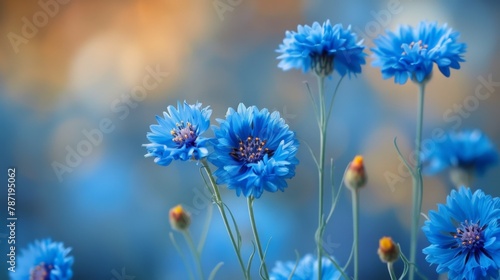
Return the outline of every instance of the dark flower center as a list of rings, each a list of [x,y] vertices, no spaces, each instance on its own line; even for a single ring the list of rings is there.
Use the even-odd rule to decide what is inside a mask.
[[[428,49],[428,45],[426,44],[422,44],[422,40],[420,40],[415,43],[416,42],[411,42],[408,46],[412,51],[414,48],[418,48],[418,52],[420,53],[423,49]],[[402,55],[407,55],[407,54],[404,49],[403,44],[401,47],[403,50]]]
[[[246,163],[253,163],[258,161],[262,159],[266,154],[270,157],[274,154],[274,151],[267,149],[269,148],[264,148],[265,144],[266,144],[266,140],[262,140],[258,137],[249,136],[245,141],[239,140],[239,148],[233,148],[230,154],[232,157],[238,161],[242,161]]]
[[[179,145],[179,146],[183,146],[184,144],[188,146],[193,146],[197,136],[195,132],[195,129],[190,122],[184,123],[184,121],[183,120],[180,124],[178,123],[176,124],[176,128],[173,128],[170,132],[173,137],[173,141]]]
[[[462,222],[458,228],[456,233],[452,233],[453,237],[457,240],[458,246],[462,246],[462,247],[473,251],[482,249],[484,245],[484,236],[483,231],[486,229],[487,225],[480,227],[479,223],[470,223],[466,220],[463,224]]]
[[[325,77],[329,75],[333,72],[333,69],[334,55],[329,54],[325,52],[321,53],[323,54],[319,54],[315,53],[310,55],[311,57],[311,67],[315,72],[318,76],[323,76]]]
[[[29,280],[50,280],[50,272],[53,268],[53,266],[51,265],[47,265],[43,262],[31,269],[30,273],[30,277]]]

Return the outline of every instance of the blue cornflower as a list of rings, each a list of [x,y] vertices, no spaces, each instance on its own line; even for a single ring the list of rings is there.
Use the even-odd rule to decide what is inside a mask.
[[[182,106],[178,101],[177,109],[171,105],[167,107],[167,112],[163,112],[164,118],[156,116],[159,125],[150,125],[151,132],[147,132],[147,138],[152,143],[144,144],[148,152],[144,157],[154,157],[157,164],[166,166],[170,164],[172,160],[180,160],[184,161],[192,159],[198,160],[208,155],[207,145],[210,139],[199,136],[208,129],[210,124],[210,116],[212,111],[209,107],[201,108],[202,104],[198,103],[191,105],[185,102]]]
[[[298,162],[296,155],[298,147],[298,142],[295,136],[278,112],[269,113],[267,109],[258,110],[255,106],[246,107],[240,103],[236,111],[232,108],[228,109],[225,120],[217,119],[221,127],[214,127],[215,136],[214,145],[214,153],[210,155],[209,159],[218,169],[214,172],[218,184],[227,184],[229,189],[235,189],[238,196],[242,193],[245,197],[253,196],[258,199],[265,189],[270,192],[283,191],[288,186],[285,180],[295,176],[295,167]]]
[[[487,136],[479,130],[470,130],[472,131],[452,132],[446,134],[443,141],[436,143],[435,147],[426,151],[422,154],[422,159],[424,167],[424,172],[428,174],[434,174],[446,168],[458,168],[476,172],[481,176],[491,166],[495,164],[498,160],[498,154],[494,146]]]
[[[500,215],[500,199],[491,197],[479,189],[472,194],[469,188],[462,187],[457,191],[453,189],[447,199],[446,205],[438,204],[438,211],[429,211],[429,218],[422,228],[431,245],[423,249],[423,253],[427,255],[426,259],[429,263],[438,265],[436,271],[440,273],[447,273],[450,280],[499,278],[500,260],[500,229],[498,219]]]
[[[68,256],[72,248],[65,248],[62,242],[52,242],[51,239],[43,239],[45,240],[36,241],[28,246],[28,248],[23,250],[17,261],[17,265],[14,272],[9,273],[11,280],[24,280],[28,279],[45,280],[64,280],[71,279],[73,274],[71,266],[72,267],[74,260],[73,256]]]
[[[376,47],[371,49],[374,53],[374,58],[373,65],[381,67],[382,75],[385,80],[394,76],[394,82],[404,85],[409,78],[420,83],[431,77],[433,63],[435,62],[442,74],[449,78],[450,74],[450,68],[456,69],[460,69],[460,62],[464,62],[463,55],[466,50],[466,44],[456,42],[459,36],[459,32],[455,32],[445,24],[439,27],[436,22],[428,22],[422,21],[416,29],[410,26],[402,25],[395,33],[388,31],[386,36],[380,36],[374,40]]]
[[[350,26],[345,30],[341,24],[332,25],[328,19],[322,26],[316,21],[311,27],[307,25],[302,26],[298,25],[298,31],[286,31],[286,36],[282,43],[276,51],[282,54],[277,58],[281,60],[277,66],[286,71],[292,68],[302,69],[306,73],[312,68],[318,76],[329,76],[335,69],[340,75],[361,73],[361,65],[365,64],[365,58],[363,40],[356,42],[357,39],[355,34],[351,32]]]
[[[280,261],[277,262],[271,273],[270,278],[272,280],[288,280],[291,273],[295,269],[292,280],[315,280],[318,278],[318,274],[317,259],[310,254],[307,254],[297,263],[290,261],[284,263]],[[342,274],[337,270],[329,259],[323,256],[322,261],[322,279],[326,279],[330,280],[339,279]]]

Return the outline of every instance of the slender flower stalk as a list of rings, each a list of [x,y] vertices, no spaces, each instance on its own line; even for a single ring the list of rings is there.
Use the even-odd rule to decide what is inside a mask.
[[[352,198],[353,224],[353,244],[354,266],[354,280],[358,280],[359,266],[359,210],[359,189],[366,184],[367,178],[363,161],[363,156],[357,155],[349,165],[345,174],[345,178],[344,179],[347,187],[351,190]]]
[[[191,270],[188,262],[186,258],[186,257],[181,249],[178,244],[172,231],[169,233],[169,237],[174,247],[177,251],[188,273],[189,277],[190,280],[194,280],[195,278],[192,271]]]
[[[245,278],[246,279],[250,279],[250,278],[245,267],[245,265],[241,256],[241,252],[238,245],[235,237],[231,228],[224,206],[221,196],[209,165],[206,159],[204,158],[200,160],[200,161],[208,176],[209,177],[210,185],[212,188],[214,197],[214,201],[218,208],[229,236],[234,250],[237,256],[237,258]]]
[[[204,245],[207,237],[208,236],[208,232],[210,228],[211,223],[213,214],[213,208],[214,208],[212,203],[211,203],[207,205],[206,215],[207,215],[200,238],[199,242],[198,243],[197,249],[200,255],[203,250]]]
[[[394,269],[393,264],[392,262],[388,262],[387,265],[388,270],[391,280],[396,280],[398,279],[395,273]]]
[[[386,79],[393,77],[395,82],[399,84],[405,84],[409,79],[419,85],[419,95],[416,138],[414,154],[417,160],[412,169],[404,158],[402,159],[412,175],[413,186],[411,239],[410,244],[410,262],[409,279],[414,280],[417,245],[417,237],[422,198],[421,157],[420,152],[425,84],[432,77],[434,63],[445,77],[450,77],[450,69],[460,69],[460,62],[464,62],[463,55],[466,50],[466,44],[458,42],[459,33],[454,31],[445,24],[440,26],[435,22],[421,21],[417,28],[409,26],[399,26],[398,30],[381,36],[374,40],[376,47],[372,49],[375,59],[372,65],[381,67],[382,77]],[[402,155],[396,145],[399,154]]]
[[[411,229],[410,252],[410,263],[416,264],[417,240],[419,229],[418,227],[421,209],[423,190],[423,185],[421,173],[421,158],[420,154],[421,150],[422,133],[423,121],[424,99],[425,93],[425,82],[418,83],[419,89],[417,122],[416,129],[415,149],[414,154],[416,158],[416,163],[412,175],[413,190],[412,201],[412,222]],[[409,279],[414,280],[415,265],[411,265],[409,272]]]
[[[281,54],[278,58],[281,62],[277,65],[285,71],[295,68],[300,69],[304,72],[312,72],[316,75],[318,83],[318,102],[317,106],[312,97],[317,118],[320,134],[319,160],[313,155],[318,167],[319,200],[318,211],[318,228],[315,233],[315,239],[317,247],[317,254],[318,270],[317,279],[322,280],[322,242],[325,225],[325,221],[323,209],[325,157],[327,124],[338,85],[344,76],[349,76],[361,73],[361,65],[365,64],[365,57],[363,40],[357,41],[356,34],[351,32],[350,26],[345,28],[340,24],[332,25],[328,20],[322,24],[315,22],[312,26],[304,25],[299,25],[296,31],[287,31],[284,39],[277,52]],[[342,77],[336,88],[327,111],[324,92],[324,82],[326,77],[330,77],[335,71]]]
[[[226,114],[226,119],[218,119],[219,127],[213,127],[215,138],[213,139],[214,151],[207,159],[218,169],[212,174],[218,178],[215,182],[212,175],[210,179],[215,189],[215,184],[226,184],[229,189],[234,189],[238,196],[242,194],[248,198],[249,213],[256,244],[259,250],[263,278],[269,278],[267,269],[264,260],[264,254],[258,236],[253,214],[252,201],[261,197],[264,192],[272,193],[285,190],[288,185],[286,180],[294,177],[298,160],[295,156],[299,145],[294,133],[280,116],[279,112],[270,112],[265,108],[260,110],[255,106],[247,107],[240,102],[236,110],[229,108]],[[228,228],[229,232],[234,244],[234,238]],[[216,190],[216,198],[219,199],[218,190]],[[239,234],[235,224],[235,229],[239,239]],[[247,267],[246,277],[250,274]]]
[[[354,249],[353,247],[354,255],[354,280],[358,280],[359,266],[358,258],[359,254],[359,191],[358,189],[351,191],[352,195],[352,199],[353,221],[353,229]]]
[[[320,143],[320,152],[318,172],[319,201],[318,216],[318,222],[317,241],[316,239],[317,247],[318,273],[318,280],[322,279],[322,244],[324,228],[324,215],[323,211],[324,189],[324,167],[325,163],[326,139],[326,133],[327,121],[325,117],[326,105],[325,107],[324,88],[324,76],[317,76],[318,84],[319,115]]]
[[[333,106],[334,99],[337,93],[339,86],[343,79],[343,75],[340,79],[337,84],[328,108],[326,107],[325,88],[325,76],[317,75],[316,74],[318,86],[318,105],[319,109],[317,118],[320,135],[319,136],[319,149],[318,174],[318,228],[316,232],[317,258],[318,262],[318,279],[322,280],[322,251],[323,253],[322,243],[325,226],[324,203],[324,190],[326,147],[327,135],[327,131],[330,113]]]
[[[189,227],[191,223],[191,217],[189,213],[183,209],[182,205],[178,205],[170,209],[169,214],[169,220],[172,228],[182,233],[190,250],[195,262],[197,272],[200,278],[199,279],[203,280],[204,276],[201,263],[201,248],[199,251],[194,245],[194,243],[189,231]],[[171,239],[174,245],[181,255],[185,264],[187,269],[189,270],[188,264],[184,256],[180,250],[178,246],[172,233],[171,234]],[[194,279],[191,271],[189,271],[190,279]],[[202,239],[204,238],[202,235]]]
[[[265,279],[269,279],[269,275],[265,261],[265,255],[262,249],[262,248],[255,221],[253,209],[253,205],[254,197],[250,195],[247,199],[248,210],[251,224],[252,230],[260,259],[261,261],[261,266],[264,278]]]
[[[377,252],[382,262],[387,263],[388,270],[391,280],[395,280],[398,279],[394,271],[393,263],[397,261],[400,257],[400,253],[399,246],[395,244],[391,237],[382,237],[379,241],[379,247]],[[405,276],[402,274],[401,278]]]
[[[194,257],[196,266],[196,269],[199,275],[200,279],[204,280],[204,276],[201,263],[200,253],[196,248],[193,241],[189,231],[188,229],[181,231]]]

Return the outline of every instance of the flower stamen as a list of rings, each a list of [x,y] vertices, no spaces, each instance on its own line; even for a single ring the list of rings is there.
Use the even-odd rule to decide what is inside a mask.
[[[452,234],[459,244],[466,249],[474,251],[477,249],[481,249],[484,245],[484,239],[483,232],[487,225],[480,227],[479,225],[479,221],[476,223],[469,222],[467,219],[465,222],[461,223],[457,229],[457,233]]]
[[[247,163],[252,163],[260,161],[266,154],[270,157],[274,154],[274,151],[264,147],[267,141],[268,140],[262,140],[258,137],[253,138],[252,136],[248,136],[245,142],[240,139],[238,148],[233,148],[230,153],[231,157],[232,157],[238,161],[244,161]]]
[[[425,49],[426,50],[428,49],[428,45],[426,44],[422,44],[422,40],[420,40],[415,43],[416,42],[411,42],[408,46],[410,50],[413,50],[416,45],[418,47],[418,51],[419,53],[423,50]],[[402,55],[407,55],[406,51],[404,51],[405,47],[406,44],[402,44],[401,47],[401,49],[403,49]]]
[[[49,280],[50,278],[50,272],[53,268],[53,266],[51,265],[47,265],[43,262],[40,263],[40,264],[31,269],[30,273],[30,277],[29,280]]]
[[[184,121],[181,121],[181,123],[176,123],[176,128],[173,128],[169,133],[173,136],[172,140],[180,146],[186,145],[188,146],[192,146],[197,137],[196,136],[195,129],[191,123],[190,122],[184,123]]]

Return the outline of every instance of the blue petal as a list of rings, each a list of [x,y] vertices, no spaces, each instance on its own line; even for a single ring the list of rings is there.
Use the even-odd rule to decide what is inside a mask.
[[[461,68],[459,62],[464,62],[463,55],[466,50],[466,44],[456,42],[459,36],[458,32],[454,32],[445,24],[439,27],[436,22],[427,22],[423,21],[415,28],[406,25],[400,26],[397,32],[394,33],[387,30],[387,35],[380,36],[374,40],[375,46],[372,50],[374,59],[373,65],[381,68],[382,75],[384,79],[394,76],[394,83],[405,84],[409,77],[420,82],[427,78],[432,72],[432,63],[438,64],[440,71],[447,77],[451,76],[449,68],[457,69]]]
[[[284,190],[287,186],[285,179],[291,179],[294,175],[295,165],[299,163],[296,157],[298,143],[293,132],[289,128],[278,112],[271,113],[266,109],[259,110],[256,106],[247,107],[240,103],[237,110],[229,108],[225,120],[218,120],[220,127],[213,127],[215,135],[214,144],[214,151],[207,159],[218,168],[214,173],[217,178],[217,182],[221,184],[227,184],[228,188],[236,190],[237,195],[252,196],[259,198],[265,190],[272,192],[279,190]],[[251,159],[247,157],[237,158],[229,155],[234,151],[239,149],[240,145],[247,143],[247,139],[258,139],[264,143],[262,150],[266,149],[271,153],[258,153],[259,158]],[[251,153],[256,153],[256,149]]]

